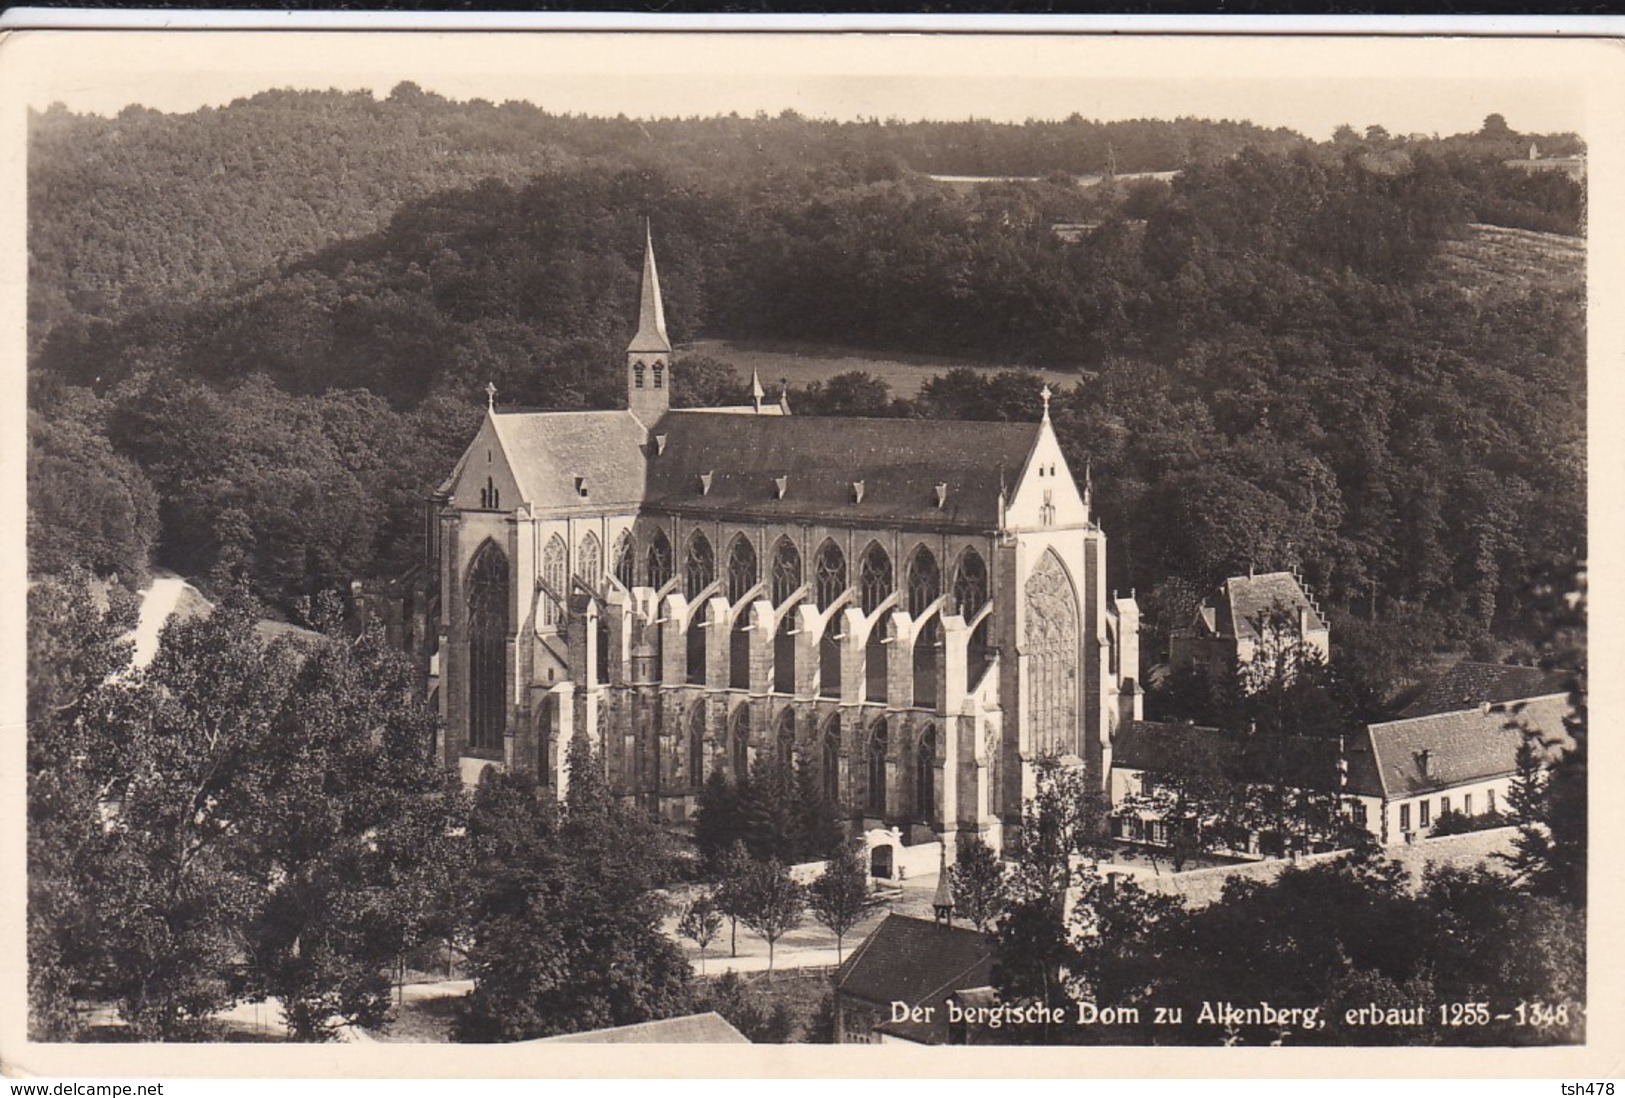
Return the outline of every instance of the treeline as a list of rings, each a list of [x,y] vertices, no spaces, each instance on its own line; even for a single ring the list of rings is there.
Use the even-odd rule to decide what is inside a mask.
[[[600,118],[552,113],[528,102],[451,101],[406,82],[380,101],[367,92],[273,90],[188,114],[165,114],[133,104],[113,117],[73,114],[59,104],[30,116],[30,346],[61,322],[116,318],[135,308],[220,292],[306,252],[382,228],[399,206],[438,191],[492,178],[515,184],[538,173],[579,168],[655,170],[699,184],[714,179],[767,178],[822,170],[881,178],[905,171],[992,175],[1102,172],[1113,155],[1120,171],[1177,169],[1185,164],[1223,158],[1250,144],[1285,150],[1303,142],[1297,134],[1237,122],[1190,119],[1099,123],[1078,118],[1023,126],[988,122],[833,122],[796,115],[670,119]]]

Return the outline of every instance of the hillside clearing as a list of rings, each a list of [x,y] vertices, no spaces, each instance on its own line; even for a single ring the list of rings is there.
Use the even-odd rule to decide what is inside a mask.
[[[886,383],[896,397],[913,398],[930,379],[960,367],[989,372],[1029,368],[1018,365],[978,362],[903,353],[875,352],[810,344],[721,340],[700,340],[682,348],[688,354],[707,356],[732,365],[746,381],[754,368],[770,394],[776,397],[781,380],[800,388],[845,372],[862,371]],[[1062,370],[1031,370],[1035,377],[1054,385],[1069,385],[1077,380],[1077,373]]]

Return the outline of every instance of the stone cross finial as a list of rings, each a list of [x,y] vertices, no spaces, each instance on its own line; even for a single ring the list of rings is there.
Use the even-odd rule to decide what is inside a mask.
[[[485,391],[488,399],[488,411],[494,411],[494,397],[497,391],[494,383],[488,381]]]
[[[1052,394],[1050,387],[1045,383],[1041,390],[1041,397],[1043,404],[1043,415],[1045,419],[1049,419],[1049,407]]]

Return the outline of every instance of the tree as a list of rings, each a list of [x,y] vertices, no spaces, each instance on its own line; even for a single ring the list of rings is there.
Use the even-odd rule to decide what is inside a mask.
[[[745,879],[739,919],[766,941],[769,947],[768,972],[772,971],[774,951],[777,940],[802,923],[807,903],[807,890],[791,877],[786,867],[775,858],[764,862],[757,862]]]
[[[959,840],[950,874],[956,910],[963,914],[978,931],[987,932],[1003,911],[1005,902],[1005,869],[997,854],[978,835],[968,835]]]
[[[718,767],[707,775],[697,798],[694,828],[695,847],[714,876],[719,873],[721,861],[735,843],[741,842],[744,834],[744,791]]]
[[[854,840],[841,844],[830,856],[823,871],[808,889],[807,904],[816,920],[837,936],[837,963],[841,963],[844,935],[854,927],[877,902],[870,888],[870,882],[863,860],[860,841]]]
[[[696,943],[700,954],[702,976],[705,969],[705,950],[720,932],[722,917],[712,896],[702,893],[691,901],[684,910],[678,925],[678,934]]]
[[[737,957],[737,927],[746,910],[749,900],[750,879],[755,864],[743,842],[736,840],[716,862],[714,873],[717,884],[714,895],[718,911],[729,919],[730,927],[730,957]]]
[[[677,946],[659,930],[667,907],[654,888],[669,872],[669,857],[656,822],[609,794],[601,760],[580,736],[569,745],[570,790],[562,809],[553,809],[539,793],[534,774],[500,775],[483,782],[476,795],[468,832],[475,851],[474,901],[471,908],[469,965],[476,987],[463,1004],[454,1033],[464,1041],[517,1040],[669,1017],[692,1008],[691,971]]]
[[[107,607],[99,606],[89,574],[81,568],[62,577],[41,579],[28,588],[27,665],[27,891],[28,1002],[30,1033],[35,1040],[67,1040],[78,1034],[81,1020],[80,1002],[90,994],[105,963],[98,914],[90,892],[94,869],[109,839],[100,810],[111,790],[96,778],[89,763],[103,740],[84,720],[108,680],[128,667],[133,647],[129,634],[136,621],[136,600],[116,588],[109,589]]]
[[[331,1039],[339,1025],[383,1026],[390,1018],[389,972],[417,945],[445,934],[463,845],[454,837],[464,814],[461,791],[437,762],[434,751],[437,718],[414,688],[413,670],[405,654],[388,645],[379,626],[353,638],[345,634],[340,604],[330,596],[310,615],[329,629],[324,641],[304,653],[267,744],[266,766],[281,778],[262,808],[258,853],[261,871],[272,884],[251,938],[252,979],[256,992],[280,998],[291,1036],[306,1041]]]

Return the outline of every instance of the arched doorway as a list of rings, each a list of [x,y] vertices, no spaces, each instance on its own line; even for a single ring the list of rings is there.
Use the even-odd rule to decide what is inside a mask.
[[[894,875],[894,847],[889,844],[873,846],[870,852],[870,876],[879,879],[891,879]]]

